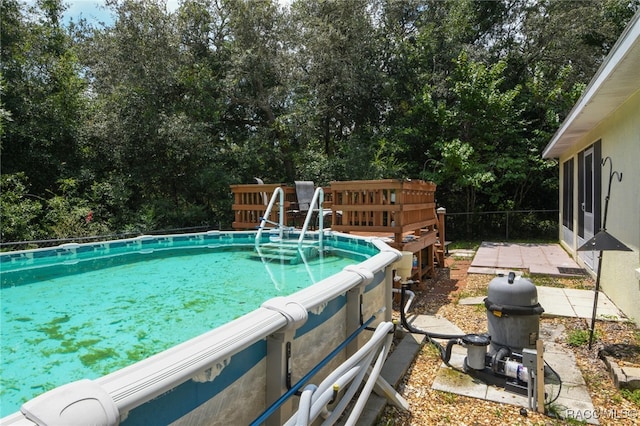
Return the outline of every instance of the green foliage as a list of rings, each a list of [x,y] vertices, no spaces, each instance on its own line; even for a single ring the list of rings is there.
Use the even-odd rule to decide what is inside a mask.
[[[14,241],[25,241],[34,240],[39,238],[38,218],[42,210],[42,204],[40,200],[28,193],[28,184],[27,179],[24,173],[16,174],[4,174],[0,175],[0,218],[1,242]]]
[[[87,101],[84,96],[85,82],[80,75],[80,66],[70,38],[61,23],[61,18],[64,8],[60,0],[38,2],[30,11],[32,15],[28,18],[18,3],[10,1],[2,3],[2,49],[1,72],[7,86],[3,94],[4,116],[12,118],[3,122],[2,163],[3,173],[25,173],[35,193],[40,196],[51,190],[59,177],[75,173],[79,164],[76,147],[81,115]],[[4,22],[5,16],[9,17],[8,22]]]
[[[571,346],[582,346],[586,345],[589,341],[590,334],[590,330],[577,329],[569,332],[567,338],[567,343]],[[598,330],[594,330],[593,340],[594,342],[601,338],[601,334]]]
[[[543,149],[635,11],[639,1],[599,0],[590,2],[514,1],[355,0],[349,1],[296,0],[286,7],[276,0],[184,0],[175,12],[168,12],[162,0],[107,1],[115,20],[109,26],[83,21],[65,24],[62,17],[65,7],[61,0],[23,2],[8,0],[1,2],[0,131],[2,138],[2,241],[201,226],[229,227],[232,221],[230,184],[252,182],[255,175],[273,183],[309,179],[324,185],[335,179],[422,178],[438,183],[438,202],[451,212],[557,208],[557,163],[540,159]],[[533,232],[554,225],[525,216],[518,225]]]
[[[60,195],[55,195],[48,199],[44,211],[43,223],[45,227],[44,231],[47,238],[61,239],[73,237],[79,237],[108,234],[109,230],[100,217],[95,215],[88,200],[82,198],[78,191],[78,182],[74,179],[63,179],[58,182],[59,186]]]
[[[458,205],[447,201],[448,206],[465,211],[474,211],[481,205],[496,204],[512,190],[512,183],[518,184],[524,180],[522,163],[528,163],[522,156],[528,153],[516,147],[527,142],[521,132],[523,125],[519,103],[520,85],[504,90],[506,61],[499,61],[489,67],[470,58],[468,52],[462,51],[456,60],[453,73],[446,79],[450,86],[449,99],[442,99],[448,105],[443,115],[442,136],[432,151],[438,165],[435,180],[452,194],[459,194]],[[507,157],[497,153],[510,153]],[[430,97],[424,96],[430,103]]]
[[[625,389],[620,389],[620,392],[623,397],[637,406],[640,407],[640,390],[638,389],[633,390]]]

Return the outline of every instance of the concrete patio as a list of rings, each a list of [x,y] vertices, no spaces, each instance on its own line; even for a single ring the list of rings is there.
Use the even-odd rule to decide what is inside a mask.
[[[584,275],[585,271],[577,264],[559,244],[517,243],[505,243],[483,242],[475,254],[468,273],[494,274],[505,273],[515,270],[526,270],[531,274],[539,274],[555,276],[575,276]]]

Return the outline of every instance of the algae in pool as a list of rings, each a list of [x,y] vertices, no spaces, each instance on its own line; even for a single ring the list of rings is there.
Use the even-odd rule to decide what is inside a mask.
[[[17,279],[18,283],[31,282],[23,285],[12,285],[5,281],[1,289],[2,307],[0,336],[2,340],[1,417],[17,411],[22,403],[54,387],[83,378],[97,378],[195,337],[257,308],[267,299],[291,294],[339,271],[359,260],[330,256],[295,265],[249,260],[247,251],[193,251],[181,249],[177,252],[154,253],[132,263],[126,261],[116,264],[112,259],[104,269],[90,269],[81,262],[70,272],[70,265],[64,265],[64,274],[57,274],[48,268],[45,274],[39,273],[38,279]]]

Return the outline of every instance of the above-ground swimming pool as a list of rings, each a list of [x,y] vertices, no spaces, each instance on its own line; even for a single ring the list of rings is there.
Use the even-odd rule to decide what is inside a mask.
[[[149,237],[89,244],[73,244],[44,249],[0,254],[2,273],[2,388],[2,417],[23,408],[23,413],[4,417],[3,424],[31,423],[52,415],[68,415],[74,410],[87,411],[87,407],[64,401],[56,414],[49,413],[55,395],[78,392],[96,395],[79,399],[103,406],[99,411],[123,424],[189,422],[206,417],[208,423],[228,423],[235,418],[242,424],[261,413],[272,398],[266,390],[281,380],[270,378],[270,340],[281,333],[293,348],[299,345],[299,359],[293,367],[301,376],[353,329],[363,316],[390,306],[387,269],[398,257],[398,253],[381,242],[327,232],[319,246],[317,233],[298,250],[265,235],[256,250],[255,232],[214,232],[196,234]],[[348,306],[358,304],[358,318],[354,320]],[[356,302],[351,301],[348,292],[360,293]],[[63,392],[57,387],[71,382]],[[42,396],[21,404],[46,391]]]

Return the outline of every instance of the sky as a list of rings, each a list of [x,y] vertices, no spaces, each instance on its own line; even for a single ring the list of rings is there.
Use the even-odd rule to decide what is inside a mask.
[[[83,18],[90,22],[102,22],[109,23],[113,22],[113,17],[111,17],[111,12],[106,8],[104,0],[65,0],[64,2],[68,7],[64,14],[65,18],[72,19],[77,22],[79,19]],[[168,10],[172,11],[178,8],[178,0],[166,0]]]
[[[113,22],[113,18],[109,9],[106,8],[105,4],[105,0],[64,0],[63,3],[68,6],[64,14],[66,23],[67,22],[72,19],[76,22],[83,18],[90,22],[95,23],[103,22],[109,24]],[[173,11],[177,9],[179,5],[179,0],[165,0],[166,2],[168,11]],[[290,4],[291,0],[279,0],[281,4]],[[34,4],[36,0],[27,0],[27,4]]]

